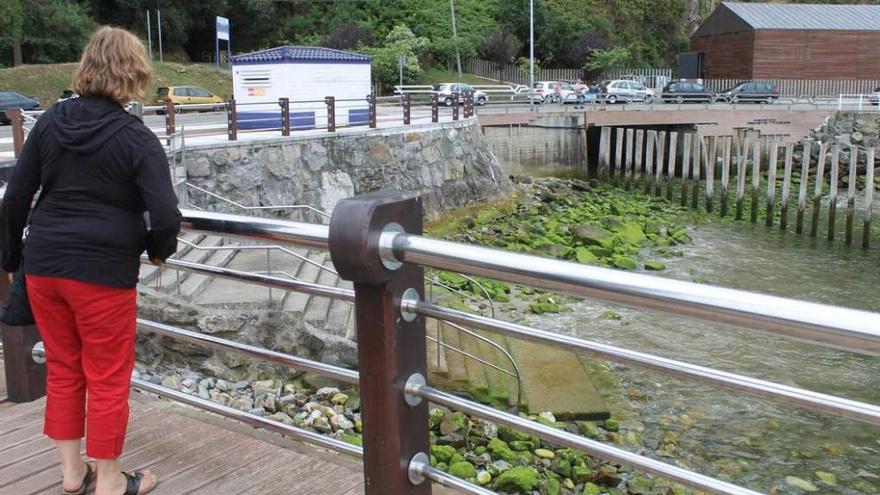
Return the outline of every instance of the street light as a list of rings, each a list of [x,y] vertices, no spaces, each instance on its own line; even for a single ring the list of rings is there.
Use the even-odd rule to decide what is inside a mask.
[[[530,68],[529,85],[529,103],[531,104],[533,100],[533,95],[535,79],[534,70],[534,0],[529,0],[530,18],[530,59],[529,64]]]

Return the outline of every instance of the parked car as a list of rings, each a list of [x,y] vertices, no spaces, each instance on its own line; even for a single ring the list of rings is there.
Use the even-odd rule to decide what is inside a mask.
[[[563,83],[556,81],[539,81],[534,83],[533,90],[529,96],[532,103],[540,104],[549,103],[569,102],[574,103],[577,99],[572,85],[567,83]],[[561,86],[559,94],[556,91],[557,86]]]
[[[726,101],[730,103],[744,102],[765,103],[771,103],[779,98],[779,92],[778,87],[770,83],[750,81],[740,83],[733,87],[718,94],[718,99]]]
[[[664,103],[710,103],[714,102],[716,98],[714,93],[703,85],[695,82],[679,81],[669,83],[663,88],[661,97]]]
[[[880,87],[877,87],[869,97],[869,100],[872,105],[880,105]]]
[[[9,125],[10,121],[5,114],[5,110],[9,109],[20,108],[23,110],[36,110],[40,109],[39,101],[32,98],[29,98],[16,92],[8,91],[0,91],[0,123]]]
[[[480,106],[487,104],[489,100],[488,94],[482,91],[476,90],[471,86],[467,84],[457,83],[442,83],[434,86],[434,91],[438,96],[438,100],[446,106],[452,106],[454,101],[454,94],[459,94],[459,103],[462,104],[465,93],[473,93],[474,103]]]
[[[631,102],[640,102],[651,103],[655,95],[653,91],[641,83],[636,81],[626,80],[608,80],[600,82],[600,98],[603,97],[606,103],[613,104],[620,102],[626,103]]]
[[[220,104],[225,103],[223,99],[200,87],[188,86],[180,86],[178,87],[162,87],[158,88],[155,100],[155,105],[165,105],[169,100],[176,105],[197,104]],[[164,110],[158,110],[157,114],[164,114]],[[216,107],[216,110],[222,107]]]

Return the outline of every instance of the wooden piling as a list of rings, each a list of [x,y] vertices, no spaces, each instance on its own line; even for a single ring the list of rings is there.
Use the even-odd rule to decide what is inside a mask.
[[[780,201],[780,230],[784,231],[787,230],[788,214],[788,207],[790,191],[792,172],[793,143],[788,143],[785,148],[784,169],[784,173],[782,189],[782,193]]]
[[[599,156],[599,167],[598,174],[601,181],[607,179],[610,159],[610,128],[603,126],[600,131]]]
[[[615,129],[616,138],[615,143],[615,159],[613,171],[611,173],[613,178],[613,182],[615,186],[618,184],[618,178],[623,162],[623,141],[624,129],[619,127]]]
[[[833,241],[835,237],[836,209],[836,204],[838,192],[839,168],[839,160],[840,146],[836,144],[832,146],[830,178],[828,221],[828,232],[827,237],[829,241]]]
[[[867,250],[870,246],[871,222],[871,215],[874,185],[875,148],[866,148],[866,171],[865,204],[864,206],[865,210],[863,225],[863,232],[862,247]]]
[[[692,169],[692,180],[691,207],[696,210],[699,206],[699,201],[700,189],[699,189],[701,173],[701,159],[703,159],[705,154],[705,144],[703,136],[695,134],[694,139],[692,157],[693,162]]]
[[[635,143],[635,165],[632,170],[631,181],[632,187],[636,187],[637,182],[642,176],[642,171],[644,155],[644,142],[645,134],[644,130],[638,129],[635,134],[636,138]]]
[[[657,138],[657,132],[652,130],[647,131],[646,153],[644,171],[644,190],[645,194],[651,194],[651,180],[653,172],[654,160],[655,142]]]
[[[690,159],[693,134],[687,133],[683,135],[683,153],[681,179],[681,207],[687,206],[688,183],[690,164]]]
[[[766,220],[765,225],[769,227],[773,225],[774,212],[776,188],[776,180],[778,153],[778,145],[775,138],[771,138],[768,165],[768,173],[767,196],[765,200],[766,204]]]
[[[705,193],[706,207],[706,211],[711,213],[713,209],[714,189],[714,176],[717,163],[717,153],[718,137],[711,137],[711,145],[709,148],[709,154],[706,163],[706,189]]]
[[[847,193],[847,206],[845,232],[845,243],[849,245],[852,244],[855,203],[856,183],[857,169],[859,153],[859,147],[856,145],[851,145],[850,150],[850,154]]]
[[[746,161],[750,147],[750,137],[747,135],[738,139],[736,163],[737,167],[737,188],[736,193],[737,199],[735,220],[743,220],[744,197],[746,174]]]
[[[666,181],[667,188],[666,193],[666,199],[670,201],[672,200],[673,186],[676,169],[678,133],[674,131],[670,132],[669,147],[669,154],[667,166]]]
[[[817,237],[821,205],[821,199],[823,191],[824,173],[827,150],[827,143],[821,143],[820,147],[819,158],[817,164],[816,181],[814,189],[813,206],[810,237]]]
[[[796,218],[796,234],[803,234],[803,227],[806,204],[811,154],[811,140],[806,140],[803,144],[803,149],[800,179]]]
[[[654,183],[655,185],[655,195],[659,197],[661,194],[661,181],[665,155],[666,145],[666,139],[667,135],[666,131],[659,131],[655,142],[657,147],[657,151],[656,155]]]
[[[721,217],[726,217],[728,210],[730,170],[731,152],[731,148],[733,141],[733,136],[724,137],[724,144],[722,162],[721,193],[721,209],[720,213]]]
[[[626,130],[626,153],[624,165],[621,176],[626,190],[630,190],[631,186],[631,182],[630,178],[632,173],[631,171],[633,166],[633,137],[634,133],[632,128]]]
[[[761,159],[763,148],[760,137],[754,140],[754,146],[752,166],[751,208],[751,223],[757,223],[758,217],[759,206],[758,202],[760,193],[761,163]]]

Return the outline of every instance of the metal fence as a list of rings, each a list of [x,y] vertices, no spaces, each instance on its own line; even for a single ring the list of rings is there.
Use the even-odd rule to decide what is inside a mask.
[[[840,94],[868,94],[880,87],[880,80],[851,80],[843,79],[821,80],[791,79],[763,79],[758,82],[770,83],[777,87],[781,96],[792,98],[815,98],[819,97],[836,98]],[[743,79],[705,79],[704,83],[708,89],[718,92],[731,88],[744,81]]]
[[[468,327],[666,373],[729,390],[880,426],[880,407],[825,394],[455,310],[433,304],[425,298],[423,267],[465,273],[567,294],[731,325],[873,355],[880,355],[880,314],[692,283],[422,237],[422,205],[415,195],[398,192],[381,192],[340,201],[328,226],[186,210],[183,225],[186,230],[312,248],[329,249],[334,264],[342,278],[355,282],[354,290],[170,259],[173,268],[259,285],[355,302],[360,370],[354,371],[153,322],[139,321],[140,331],[232,352],[359,385],[363,401],[364,449],[300,428],[282,424],[157,385],[135,379],[133,387],[344,453],[363,457],[367,495],[430,494],[429,480],[472,494],[491,495],[488,489],[454,477],[429,465],[429,402],[517,429],[553,444],[576,449],[606,461],[665,478],[706,493],[732,495],[755,495],[759,492],[561,430],[443,392],[426,383],[427,369],[425,318],[440,318]],[[4,351],[15,358],[33,353],[28,344],[15,343]],[[28,370],[6,377],[13,381],[27,379]]]

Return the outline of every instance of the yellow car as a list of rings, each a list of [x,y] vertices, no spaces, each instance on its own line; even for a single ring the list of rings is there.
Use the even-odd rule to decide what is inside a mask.
[[[220,104],[225,103],[223,99],[200,87],[188,86],[178,86],[176,87],[162,87],[158,88],[155,101],[155,105],[165,105],[169,100],[176,105],[201,104]],[[215,111],[223,109],[222,105],[214,108]],[[206,111],[209,109],[200,109],[200,111]],[[158,111],[159,115],[165,111]]]

